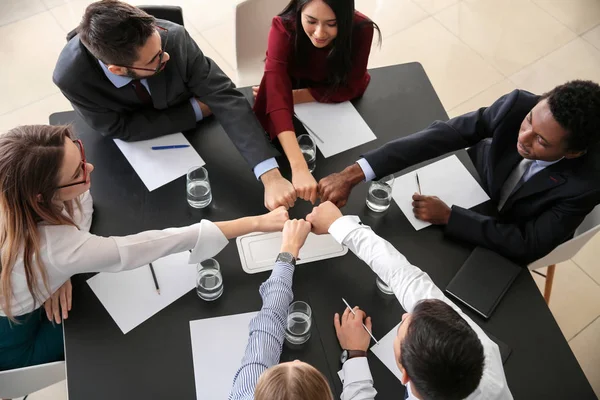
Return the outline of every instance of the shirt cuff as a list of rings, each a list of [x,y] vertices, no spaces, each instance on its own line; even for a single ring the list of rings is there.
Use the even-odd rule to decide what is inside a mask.
[[[196,123],[197,122],[203,119],[203,114],[200,107],[198,103],[194,97],[190,98],[190,101],[194,111],[196,119]]]
[[[284,282],[288,283],[290,287],[292,286],[293,274],[295,269],[293,265],[285,262],[279,261],[275,265],[271,274],[271,278],[281,278]]]
[[[358,216],[347,215],[349,216],[343,216],[332,223],[328,231],[338,243],[342,244],[346,237],[353,231],[359,228],[363,227]]]
[[[256,177],[258,179],[265,173],[273,169],[278,168],[278,164],[275,158],[274,157],[263,161],[256,165],[253,170]]]
[[[368,162],[365,158],[360,158],[360,159],[356,161],[362,170],[365,176],[365,181],[368,182],[374,180],[376,177],[376,175],[372,168]]]
[[[343,365],[342,372],[344,379],[343,383],[344,387],[348,386],[350,384],[363,381],[368,381],[373,382],[373,380],[368,363],[367,357],[357,357],[346,361]]]
[[[194,249],[192,249],[188,263],[191,264],[201,262],[218,254],[229,242],[228,240],[219,228],[213,223],[207,220],[202,220],[199,225],[199,232],[197,241]]]

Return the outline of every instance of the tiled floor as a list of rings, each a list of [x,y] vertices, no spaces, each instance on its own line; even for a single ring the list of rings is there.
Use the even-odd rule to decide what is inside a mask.
[[[569,79],[582,78],[600,81],[600,0],[356,0],[357,8],[376,21],[382,29],[383,41],[381,48],[374,47],[370,61],[371,67],[414,61],[422,62],[449,115],[454,116],[489,104],[502,95],[517,87],[541,93]],[[67,32],[76,26],[89,0],[0,0],[0,55],[4,62],[0,63],[0,93],[0,133],[18,124],[46,123],[50,113],[71,108],[51,80],[51,73]],[[596,236],[575,258],[558,266],[550,307],[585,372],[596,391],[600,395],[600,249],[600,236]],[[133,0],[133,4],[178,4],[184,8],[186,27],[205,54],[214,59],[229,76],[235,77],[235,62],[233,26],[233,8],[239,0]],[[32,400],[66,399],[65,384],[61,383],[28,397]],[[543,278],[534,275],[539,285],[543,285]]]

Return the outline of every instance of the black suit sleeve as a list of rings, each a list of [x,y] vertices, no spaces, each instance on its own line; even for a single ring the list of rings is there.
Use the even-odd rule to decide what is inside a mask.
[[[130,141],[146,140],[165,135],[193,129],[196,125],[195,113],[190,102],[185,102],[179,105],[162,110],[153,109],[140,110],[133,112],[122,113],[108,109],[92,103],[84,97],[72,92],[65,88],[61,88],[62,92],[71,103],[74,109],[90,127],[108,137]]]
[[[248,163],[253,168],[259,163],[265,160],[279,155],[269,142],[265,132],[256,117],[249,103],[243,95],[237,90],[232,82],[212,60],[204,56],[200,49],[185,30],[185,36],[183,41],[184,47],[180,50],[185,52],[187,63],[185,76],[187,77],[189,90],[201,101],[209,106],[231,140]]]
[[[461,207],[453,206],[450,218],[445,230],[446,235],[488,248],[516,261],[521,263],[528,264],[543,257],[559,245],[570,238],[572,234],[594,207],[598,200],[598,195],[592,196],[587,195],[560,202],[536,217],[519,224],[501,223],[496,218],[483,215]]]
[[[427,128],[411,135],[391,141],[379,148],[369,152],[364,156],[378,178],[400,171],[415,164],[443,155],[447,153],[475,145],[482,140],[493,136],[494,128],[503,119],[518,96],[518,90],[502,97],[489,107],[478,110],[449,120],[445,122],[436,121]]]

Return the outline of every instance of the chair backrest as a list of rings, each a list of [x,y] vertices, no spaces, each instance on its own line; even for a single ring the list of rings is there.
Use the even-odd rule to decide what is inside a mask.
[[[158,19],[168,20],[172,22],[183,26],[184,24],[182,8],[178,6],[137,6],[141,9]],[[77,27],[68,33],[66,37],[67,42],[71,40],[77,33]]]
[[[600,205],[597,205],[586,217],[577,229],[572,239],[560,245],[547,255],[529,265],[528,268],[532,270],[559,263],[565,261],[574,257],[591,238],[600,231]]]
[[[65,365],[65,361],[61,361],[4,371],[0,372],[0,398],[5,398],[9,399],[23,397],[66,379]]]
[[[259,83],[264,70],[264,62],[267,46],[268,35],[273,17],[280,13],[290,0],[246,0],[236,6],[235,21],[235,38],[236,62],[238,73],[238,85],[243,86]]]

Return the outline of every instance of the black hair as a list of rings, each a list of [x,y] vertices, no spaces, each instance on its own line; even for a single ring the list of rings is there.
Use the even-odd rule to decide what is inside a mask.
[[[554,118],[562,128],[566,130],[568,134],[567,141],[568,150],[575,151],[586,151],[589,147],[594,145],[600,141],[600,87],[596,82],[581,80],[574,80],[558,86],[543,95],[541,99],[547,99],[550,110]]]
[[[354,29],[360,29],[366,25],[370,25],[379,33],[379,43],[381,43],[381,34],[378,26],[372,20],[367,20],[358,25],[354,26],[355,4],[354,0],[323,0],[333,11],[336,15],[337,35],[332,44],[331,49],[327,57],[331,72],[328,78],[328,83],[331,88],[331,92],[347,83],[347,78],[352,66],[352,37]],[[312,45],[309,38],[303,32],[301,17],[302,9],[313,0],[291,0],[285,8],[279,15],[286,23],[295,23],[295,61],[299,63],[303,63],[307,61],[306,52]]]
[[[476,333],[462,317],[448,304],[438,299],[428,299],[418,303],[413,310],[407,332],[401,344],[400,361],[406,372],[415,390],[426,400],[459,400],[468,397],[478,386],[482,376],[485,361],[483,347]]]
[[[77,29],[81,41],[94,57],[106,64],[112,64],[122,66],[130,66],[137,61],[139,48],[143,46],[151,35],[156,31],[155,18],[151,16],[139,8],[117,0],[103,0],[91,4],[87,7],[81,22]]]

